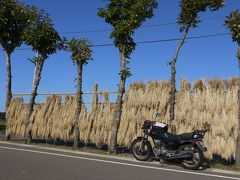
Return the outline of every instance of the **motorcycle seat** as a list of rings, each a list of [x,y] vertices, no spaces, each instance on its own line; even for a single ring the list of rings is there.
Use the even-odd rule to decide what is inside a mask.
[[[177,135],[178,136],[180,140],[191,140],[192,139],[192,135],[194,134],[191,133],[185,133]]]
[[[167,140],[170,141],[176,141],[187,140],[191,140],[192,138],[192,133],[185,133],[177,135],[169,133],[167,133],[167,138],[168,136]]]

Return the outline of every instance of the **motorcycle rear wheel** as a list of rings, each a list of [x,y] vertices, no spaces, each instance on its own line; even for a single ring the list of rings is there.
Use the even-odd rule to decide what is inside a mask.
[[[131,151],[135,159],[136,159],[140,161],[146,161],[150,158],[152,150],[151,145],[149,142],[144,140],[144,141],[141,139],[135,139],[132,144],[131,147]]]
[[[199,147],[196,147],[191,144],[186,144],[188,145],[184,145],[180,147],[181,151],[191,151],[192,149],[193,153],[193,156],[191,158],[183,160],[182,161],[181,163],[184,168],[192,170],[196,170],[199,169],[199,168],[202,164],[204,160],[204,155],[202,151]]]

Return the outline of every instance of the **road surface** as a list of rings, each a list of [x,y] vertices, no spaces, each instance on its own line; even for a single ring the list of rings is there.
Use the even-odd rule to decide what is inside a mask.
[[[107,157],[103,155],[96,155],[59,150],[38,147],[14,144],[4,142],[0,142],[0,180],[70,180],[74,179],[89,180],[153,180],[213,180],[220,180],[229,179],[240,180],[240,174],[232,174],[212,173],[208,171],[189,171],[179,167],[166,166],[162,167],[157,163],[145,163],[136,161],[131,159],[123,158]]]

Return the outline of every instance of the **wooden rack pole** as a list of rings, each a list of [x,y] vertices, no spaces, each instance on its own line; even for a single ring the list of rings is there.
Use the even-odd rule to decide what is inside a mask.
[[[62,93],[56,92],[50,93],[44,92],[40,92],[42,93],[37,93],[38,96],[54,95],[76,95],[76,93],[74,92],[60,92]],[[113,91],[100,91],[96,93],[99,94],[105,94],[103,93],[115,94],[119,92],[117,91],[111,90]],[[16,96],[29,96],[32,94],[30,93],[14,93],[11,95]],[[93,94],[97,92],[95,92],[84,92],[81,94]]]

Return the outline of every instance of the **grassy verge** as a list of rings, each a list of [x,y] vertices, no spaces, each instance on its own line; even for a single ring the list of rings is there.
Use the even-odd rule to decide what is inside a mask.
[[[6,125],[6,121],[1,119],[0,120],[0,126],[5,126]]]
[[[210,164],[210,168],[220,169],[225,170],[236,171],[240,172],[240,165],[226,165],[218,163],[214,163],[216,164]]]
[[[1,119],[0,120],[0,134],[1,134],[5,133],[6,121]]]
[[[76,150],[76,151],[83,152],[91,153],[95,154],[108,155],[108,152],[103,150],[98,149],[89,147],[82,147],[77,149]],[[46,143],[47,144],[31,143],[38,146],[43,147],[55,148],[65,150],[73,150],[73,148],[71,146],[57,145],[50,144]]]

